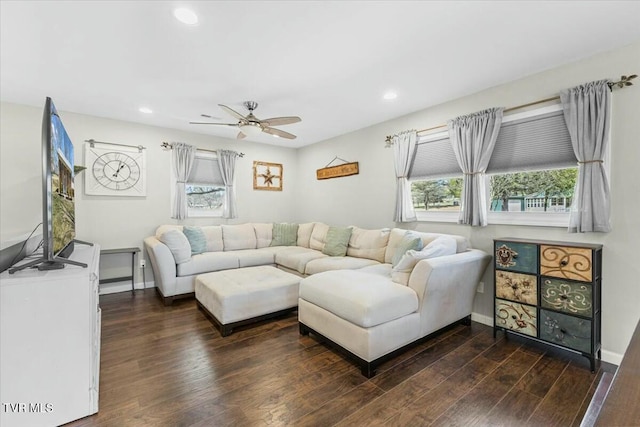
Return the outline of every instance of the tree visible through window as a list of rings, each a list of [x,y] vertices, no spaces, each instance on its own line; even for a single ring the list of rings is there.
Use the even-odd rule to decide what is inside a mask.
[[[222,216],[225,199],[225,187],[217,186],[209,184],[198,184],[188,183],[186,186],[186,192],[188,215],[189,217],[208,216]]]
[[[418,211],[460,211],[460,199],[462,188],[462,178],[445,178],[443,179],[428,180],[412,182],[411,189],[413,201],[414,209]]]

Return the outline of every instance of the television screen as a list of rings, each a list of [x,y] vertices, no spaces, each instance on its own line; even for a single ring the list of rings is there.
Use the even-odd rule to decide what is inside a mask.
[[[51,171],[50,175],[51,195],[51,230],[49,236],[52,240],[52,255],[68,257],[73,250],[69,244],[75,239],[74,178],[74,148],[52,101],[50,112],[50,165]]]

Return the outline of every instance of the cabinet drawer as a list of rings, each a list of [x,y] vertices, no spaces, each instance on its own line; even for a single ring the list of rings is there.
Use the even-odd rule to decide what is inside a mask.
[[[536,308],[522,304],[499,299],[495,299],[495,325],[507,329],[524,334],[537,337],[537,317]]]
[[[592,263],[592,249],[562,246],[540,245],[540,274],[548,276],[580,281],[591,282],[592,278],[593,261]]]
[[[540,338],[546,341],[587,353],[591,353],[591,333],[592,321],[570,316],[565,314],[556,313],[541,309],[540,312]]]
[[[537,305],[537,276],[519,273],[496,270],[496,276],[495,280],[496,286],[495,293],[497,298],[505,299],[532,305]]]
[[[592,285],[587,283],[573,282],[565,280],[544,278],[541,285],[541,306],[547,308],[572,314],[577,314],[586,317],[592,317],[593,298]]]
[[[495,266],[500,269],[528,273],[536,274],[538,270],[538,253],[537,246],[534,244],[503,241],[495,241]]]

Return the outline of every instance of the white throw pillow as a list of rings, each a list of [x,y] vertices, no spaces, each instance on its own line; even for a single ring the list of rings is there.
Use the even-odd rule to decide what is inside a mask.
[[[175,230],[168,230],[159,235],[159,240],[167,246],[174,257],[176,264],[185,263],[191,259],[191,247],[187,238],[181,231]]]
[[[410,274],[415,266],[420,260],[456,254],[457,244],[456,240],[452,237],[444,236],[440,236],[435,239],[420,251],[412,250],[408,250],[397,264],[392,270],[392,280],[397,283],[407,285]]]

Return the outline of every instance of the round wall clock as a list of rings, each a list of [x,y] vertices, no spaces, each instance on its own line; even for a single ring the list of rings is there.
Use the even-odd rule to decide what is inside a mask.
[[[85,194],[90,195],[142,196],[146,196],[145,172],[145,150],[137,147],[118,147],[108,144],[93,143],[85,145],[85,164],[87,168],[85,172]]]

